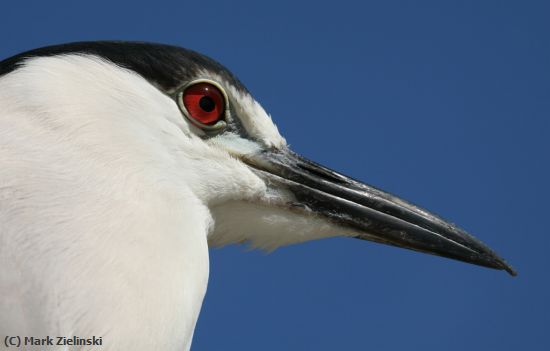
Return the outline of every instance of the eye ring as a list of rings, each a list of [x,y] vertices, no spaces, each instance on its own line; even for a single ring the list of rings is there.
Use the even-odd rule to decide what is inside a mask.
[[[227,121],[229,114],[229,99],[223,87],[218,83],[209,79],[197,79],[187,83],[176,90],[175,97],[176,102],[180,110],[189,122],[206,133],[209,134],[216,134],[227,128]],[[205,124],[193,117],[188,109],[185,105],[184,95],[187,90],[199,84],[207,84],[213,86],[220,94],[224,105],[219,117],[214,124]]]

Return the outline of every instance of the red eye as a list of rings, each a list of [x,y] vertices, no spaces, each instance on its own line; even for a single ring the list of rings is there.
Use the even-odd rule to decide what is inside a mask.
[[[207,83],[197,83],[187,88],[183,93],[182,97],[183,103],[190,117],[203,124],[210,125],[214,124],[223,117],[225,109],[225,100],[223,95],[218,88],[211,84]]]

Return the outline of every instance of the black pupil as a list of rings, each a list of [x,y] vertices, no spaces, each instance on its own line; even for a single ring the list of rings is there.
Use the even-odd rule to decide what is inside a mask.
[[[203,111],[204,110],[206,112],[212,112],[215,108],[215,102],[211,97],[207,96],[203,96],[199,101],[199,105]]]

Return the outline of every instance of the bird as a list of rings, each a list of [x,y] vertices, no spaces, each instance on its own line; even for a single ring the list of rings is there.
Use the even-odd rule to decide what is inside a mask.
[[[516,274],[513,268],[487,246],[457,226],[405,200],[318,164],[292,151],[272,119],[237,77],[215,60],[191,50],[164,44],[121,41],[96,41],[53,45],[24,52],[0,61],[0,328],[6,343],[14,343],[17,335],[24,350],[52,341],[46,337],[57,336],[64,339],[48,350],[89,350],[100,341],[103,350],[189,350],[209,278],[209,247],[246,243],[254,248],[272,250],[286,245],[337,236],[361,239],[454,259]]]

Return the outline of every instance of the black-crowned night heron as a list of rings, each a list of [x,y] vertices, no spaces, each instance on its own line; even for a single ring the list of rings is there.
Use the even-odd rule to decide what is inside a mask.
[[[209,267],[208,246],[248,242],[254,247],[272,249],[284,245],[339,235],[374,241],[446,257],[514,273],[513,269],[481,242],[455,226],[403,200],[307,160],[291,151],[266,112],[230,72],[213,60],[192,51],[166,45],[120,42],[92,42],[46,47],[21,54],[0,62],[0,321],[1,333],[10,336],[65,336],[74,343],[90,343],[86,338],[102,337],[102,350],[188,350],[207,285]],[[47,349],[76,349],[89,347],[64,345]]]

